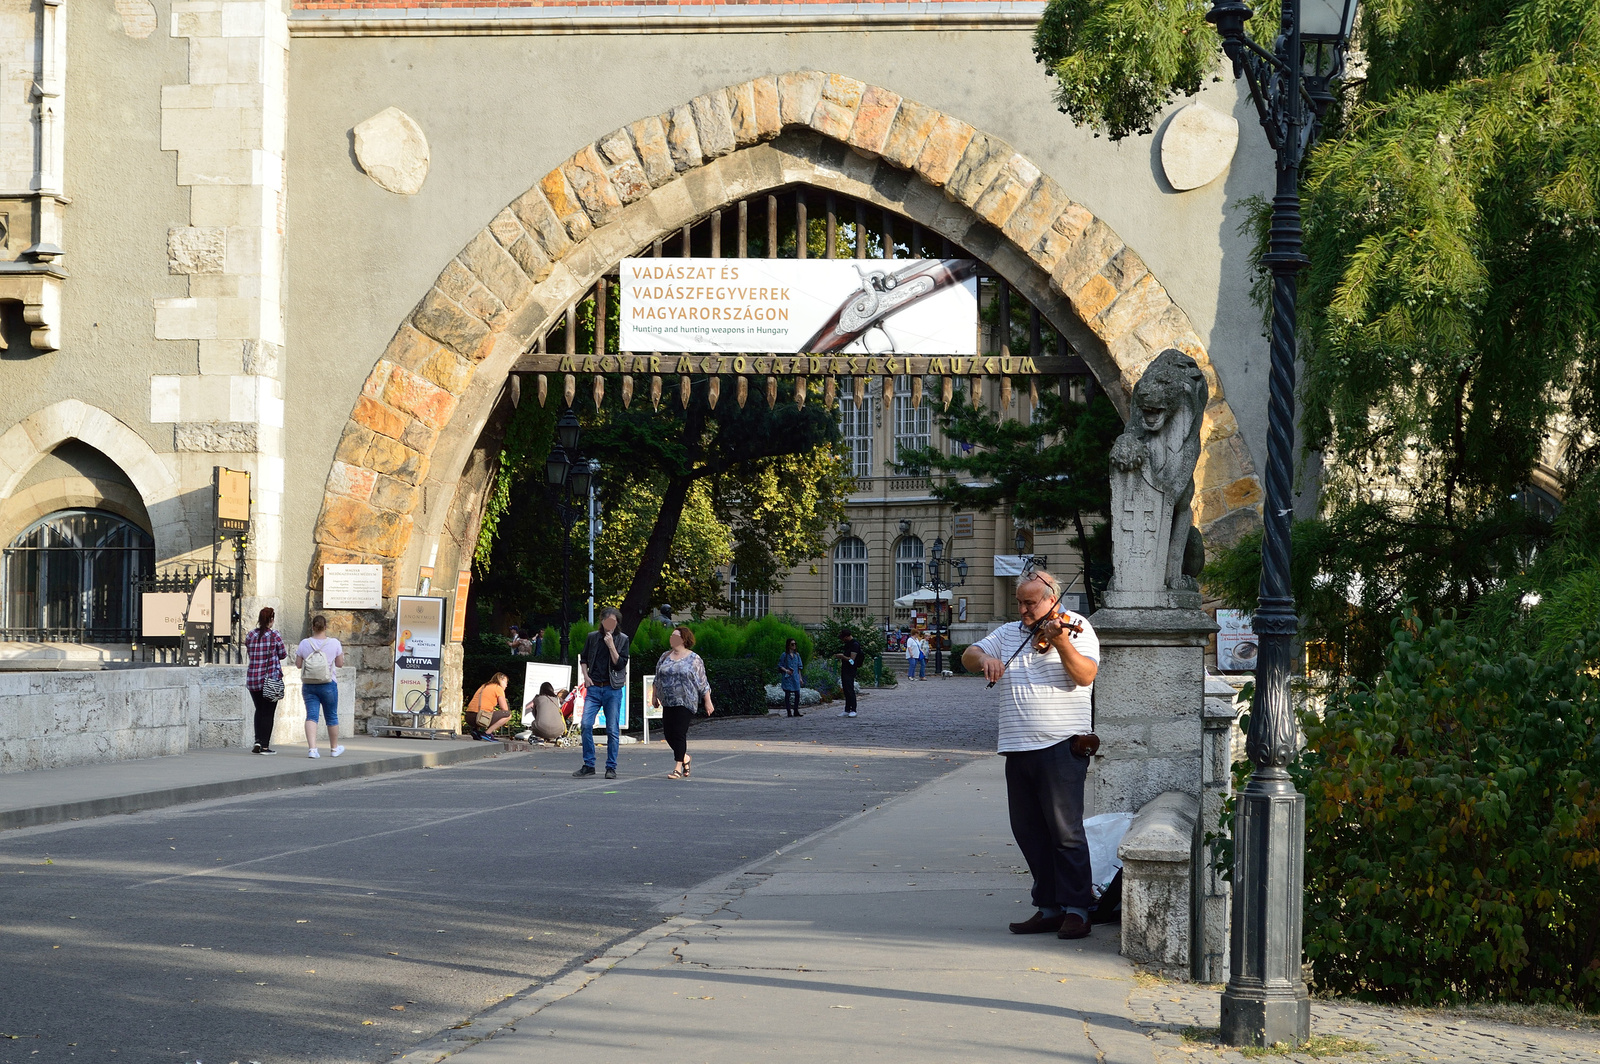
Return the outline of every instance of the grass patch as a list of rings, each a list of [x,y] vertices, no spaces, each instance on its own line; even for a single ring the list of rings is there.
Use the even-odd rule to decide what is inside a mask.
[[[1314,1035],[1308,1041],[1297,1047],[1282,1042],[1263,1047],[1255,1046],[1238,1047],[1238,1052],[1247,1059],[1255,1059],[1278,1056],[1303,1055],[1315,1058],[1333,1057],[1375,1051],[1378,1047],[1372,1044],[1335,1035]]]

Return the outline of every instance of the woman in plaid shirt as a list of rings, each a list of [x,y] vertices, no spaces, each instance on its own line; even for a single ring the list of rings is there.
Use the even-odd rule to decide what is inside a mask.
[[[246,685],[255,707],[254,724],[256,738],[253,753],[269,755],[276,753],[270,746],[277,704],[283,693],[281,663],[288,655],[281,635],[273,628],[275,609],[265,606],[259,613],[258,627],[245,635],[245,644],[249,655]]]

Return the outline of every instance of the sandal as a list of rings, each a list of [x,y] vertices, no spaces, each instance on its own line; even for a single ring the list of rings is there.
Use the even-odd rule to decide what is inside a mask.
[[[690,757],[686,755],[683,762],[683,777],[688,778],[691,774]]]
[[[673,771],[667,774],[666,778],[671,779],[684,779],[684,774],[675,768]]]

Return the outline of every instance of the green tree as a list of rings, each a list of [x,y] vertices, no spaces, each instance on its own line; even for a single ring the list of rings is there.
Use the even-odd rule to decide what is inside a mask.
[[[1049,527],[1072,527],[1086,571],[1091,611],[1111,572],[1110,540],[1103,522],[1095,519],[1110,510],[1109,449],[1124,425],[1111,402],[1102,394],[1085,403],[1063,398],[1056,390],[1040,391],[1038,412],[1031,422],[1000,418],[998,412],[969,404],[961,394],[937,418],[946,437],[970,444],[972,450],[953,455],[934,447],[900,453],[900,467],[928,469],[951,478],[932,490],[934,495],[957,508],[986,512],[1010,502],[1017,517]]]
[[[1572,481],[1594,465],[1600,443],[1600,38],[1600,6],[1589,0],[1391,0],[1365,6],[1356,31],[1365,76],[1349,85],[1304,169],[1303,206],[1309,266],[1301,278],[1302,439],[1323,458],[1319,521],[1297,528],[1296,548],[1312,563],[1298,578],[1329,600],[1328,629],[1337,629],[1339,608],[1362,613],[1364,675],[1378,663],[1373,651],[1404,602],[1466,610],[1515,578],[1551,535],[1551,525],[1521,505],[1532,473],[1554,432],[1573,442],[1560,472]],[[1197,0],[1055,0],[1036,34],[1036,52],[1056,79],[1064,111],[1117,137],[1147,127],[1162,107],[1217,69],[1218,42]],[[1239,606],[1255,595],[1249,568],[1260,547],[1247,541],[1208,574],[1208,583]],[[1276,33],[1277,10],[1264,5],[1248,26],[1264,44]],[[1142,89],[1121,93],[1114,73],[1146,70]],[[1265,205],[1258,200],[1246,222],[1264,244]]]

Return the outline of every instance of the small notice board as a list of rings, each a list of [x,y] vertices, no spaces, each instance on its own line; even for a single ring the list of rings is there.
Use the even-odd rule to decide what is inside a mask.
[[[447,600],[441,597],[419,596],[399,596],[397,604],[392,693],[391,724],[373,729],[388,734],[404,733],[430,737],[456,734],[455,729],[435,727],[439,714],[440,682]]]
[[[326,609],[381,609],[383,604],[383,567],[379,565],[330,563],[323,566],[322,606]]]

